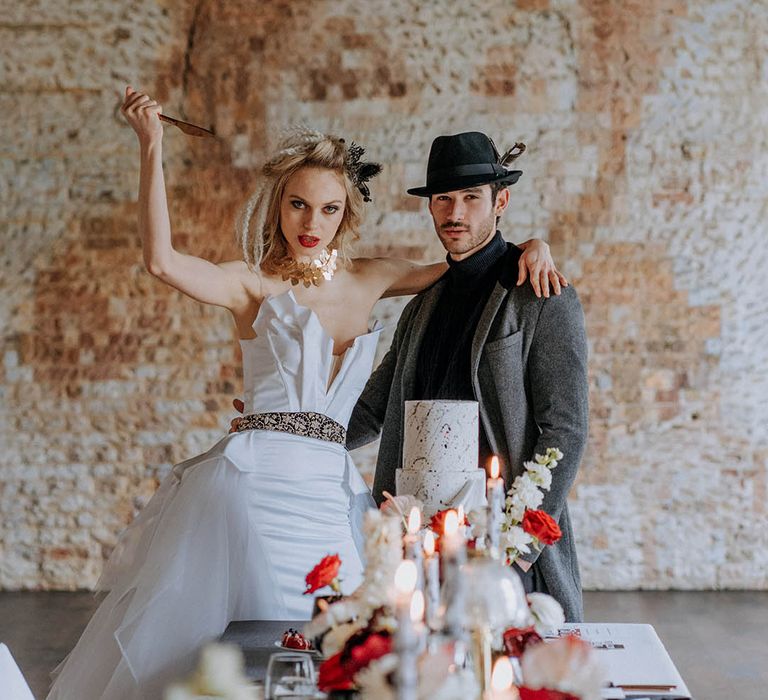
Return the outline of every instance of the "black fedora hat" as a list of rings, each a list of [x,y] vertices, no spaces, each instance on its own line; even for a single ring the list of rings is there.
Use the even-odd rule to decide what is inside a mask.
[[[514,184],[523,173],[519,170],[509,170],[501,163],[508,160],[511,151],[501,158],[492,140],[486,135],[480,132],[466,132],[458,134],[438,136],[432,143],[428,161],[425,187],[407,189],[408,194],[422,197],[492,183]],[[522,149],[517,155],[525,148],[523,144],[515,144]]]

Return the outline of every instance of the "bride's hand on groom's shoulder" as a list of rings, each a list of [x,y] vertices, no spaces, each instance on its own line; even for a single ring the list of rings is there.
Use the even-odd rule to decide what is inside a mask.
[[[232,418],[229,433],[237,432],[240,422],[242,419],[241,417],[237,417],[233,419]],[[244,411],[244,402],[237,398],[232,401],[235,410],[242,414]]]
[[[561,287],[568,287],[568,282],[566,278],[557,268],[551,255],[550,248],[546,242],[539,239],[531,239],[517,246],[523,250],[518,262],[519,272],[517,286],[521,285],[529,278],[535,294],[540,297],[550,298],[550,286],[556,295],[561,294]]]

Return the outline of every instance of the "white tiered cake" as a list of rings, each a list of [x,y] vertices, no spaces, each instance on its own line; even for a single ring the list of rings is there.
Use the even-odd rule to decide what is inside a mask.
[[[478,440],[478,403],[473,401],[405,401],[403,467],[396,471],[396,489],[398,495],[411,494],[423,502],[425,516],[429,517],[437,511],[461,505],[468,511],[485,503],[485,470],[478,468],[479,453]]]

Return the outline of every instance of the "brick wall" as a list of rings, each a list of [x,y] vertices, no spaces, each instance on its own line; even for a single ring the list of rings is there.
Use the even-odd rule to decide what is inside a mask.
[[[319,2],[113,2],[82,0],[69,3],[5,3],[0,29],[2,249],[2,403],[0,407],[0,588],[75,588],[92,586],[118,532],[147,500],[172,464],[207,448],[223,433],[241,384],[240,358],[228,313],[198,305],[152,279],[143,269],[136,231],[137,151],[133,134],[118,116],[119,92],[127,81],[159,97],[167,112],[216,126],[218,140],[193,140],[172,129],[165,138],[165,165],[175,240],[179,248],[217,260],[235,257],[232,224],[259,164],[283,124],[299,120],[361,141],[386,167],[378,180],[359,252],[404,255],[429,262],[442,256],[421,201],[404,195],[404,187],[422,183],[429,144],[435,134],[484,129],[502,146],[521,139],[529,146],[503,227],[509,240],[545,237],[582,296],[590,337],[592,422],[590,444],[571,500],[585,584],[593,588],[768,588],[768,519],[766,515],[768,392],[768,298],[759,288],[768,257],[764,220],[768,171],[767,7],[749,0],[609,2],[605,0]],[[388,302],[378,310],[383,321],[394,321],[402,302]],[[357,454],[360,467],[371,473],[373,449]]]

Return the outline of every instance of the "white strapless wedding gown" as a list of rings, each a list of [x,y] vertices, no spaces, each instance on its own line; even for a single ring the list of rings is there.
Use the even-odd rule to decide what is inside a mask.
[[[251,430],[226,436],[204,454],[175,466],[139,517],[124,531],[100,581],[100,588],[110,590],[60,671],[48,700],[159,700],[166,684],[190,672],[201,644],[220,635],[232,619],[309,619],[313,598],[302,595],[306,573],[326,554],[339,554],[342,560],[341,575],[343,592],[350,592],[362,582],[362,512],[375,503],[342,444],[280,432]],[[245,413],[284,412],[318,412],[345,426],[371,371],[380,327],[356,339],[339,364],[333,354],[333,342],[311,310],[298,304],[291,291],[265,300],[253,325],[257,338],[242,341]]]

